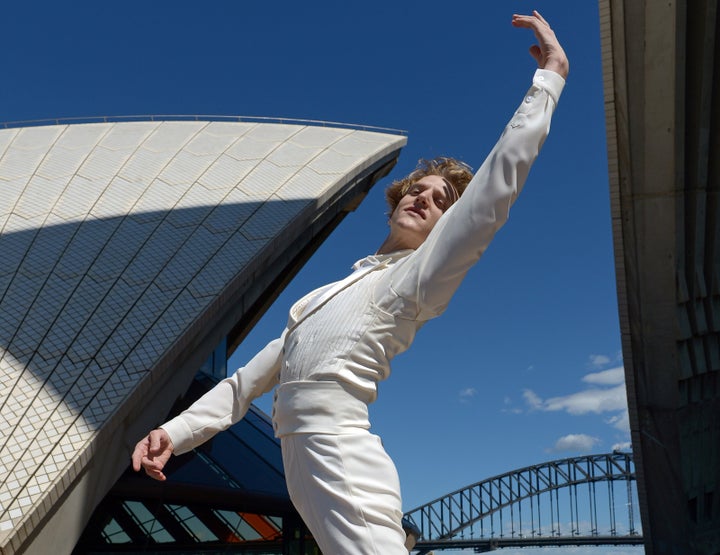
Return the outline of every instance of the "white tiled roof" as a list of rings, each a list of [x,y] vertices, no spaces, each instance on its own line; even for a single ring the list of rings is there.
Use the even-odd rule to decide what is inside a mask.
[[[96,448],[99,431],[115,429],[113,419],[130,400],[143,380],[157,380],[155,364],[194,326],[200,325],[213,304],[257,257],[272,256],[268,246],[279,234],[303,232],[293,227],[366,167],[404,146],[404,136],[358,130],[282,124],[191,121],[140,121],[0,129],[0,452],[0,547],[5,554],[14,552],[82,470]]]

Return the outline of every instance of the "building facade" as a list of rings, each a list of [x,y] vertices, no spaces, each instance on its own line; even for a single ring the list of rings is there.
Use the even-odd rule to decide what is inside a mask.
[[[633,447],[647,554],[720,554],[720,355],[720,63],[720,13],[716,0],[679,2],[600,0],[600,9],[610,186],[620,322]]]

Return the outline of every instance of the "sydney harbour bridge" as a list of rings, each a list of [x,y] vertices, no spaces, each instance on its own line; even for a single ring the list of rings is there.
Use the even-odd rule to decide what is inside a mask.
[[[406,513],[405,520],[408,527],[419,539],[414,547],[415,552],[421,555],[433,550],[456,549],[472,549],[476,552],[484,552],[502,548],[517,547],[599,545],[643,545],[643,537],[640,523],[635,474],[632,455],[624,452],[608,453],[556,460],[520,469],[487,479],[445,495]]]

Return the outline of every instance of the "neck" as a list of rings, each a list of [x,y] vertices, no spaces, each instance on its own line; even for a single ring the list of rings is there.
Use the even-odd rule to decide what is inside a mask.
[[[403,240],[394,237],[391,232],[386,238],[378,249],[376,254],[388,254],[394,252],[411,248],[415,247],[408,246]]]

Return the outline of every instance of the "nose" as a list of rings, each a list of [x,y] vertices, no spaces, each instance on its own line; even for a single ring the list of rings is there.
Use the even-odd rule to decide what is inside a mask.
[[[428,191],[426,190],[418,194],[415,198],[415,203],[420,205],[425,208],[429,207]]]

